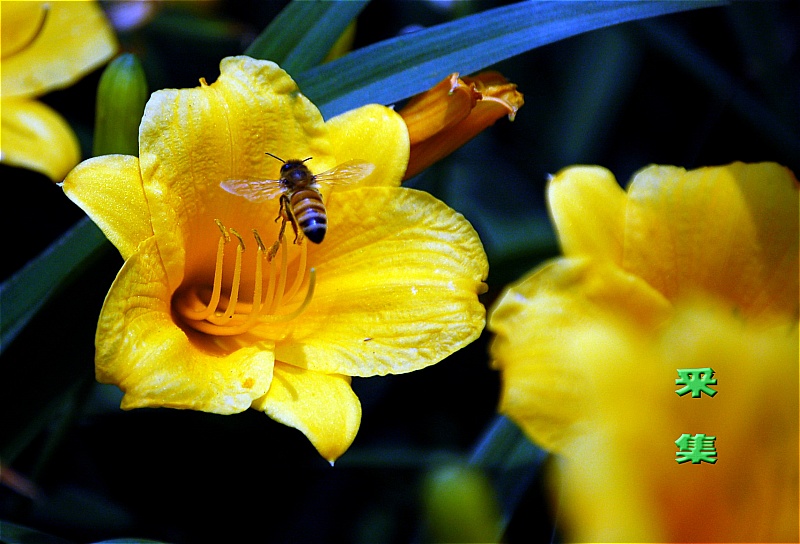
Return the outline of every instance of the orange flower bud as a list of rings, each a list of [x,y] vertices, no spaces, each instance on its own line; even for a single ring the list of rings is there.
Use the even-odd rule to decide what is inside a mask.
[[[491,71],[481,73],[473,77],[458,78],[458,73],[454,73],[429,90],[411,99],[406,106],[399,111],[408,128],[411,146],[410,157],[405,179],[410,178],[463,145],[502,116],[507,115],[512,122],[517,111],[524,103],[523,95],[516,90],[516,85],[507,81],[500,73]]]

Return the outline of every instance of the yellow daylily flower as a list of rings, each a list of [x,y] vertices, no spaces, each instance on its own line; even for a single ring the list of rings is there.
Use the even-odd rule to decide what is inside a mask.
[[[427,91],[414,97],[399,111],[408,126],[411,148],[409,165],[404,179],[409,179],[429,166],[445,157],[466,143],[503,116],[513,121],[519,108],[524,104],[523,95],[516,90],[516,85],[509,82],[498,72],[488,71],[469,77],[460,78],[458,73],[452,74]]]
[[[139,158],[112,154],[82,162],[66,177],[63,190],[94,219],[126,260],[108,295],[100,317],[96,339],[96,373],[100,382],[117,384],[124,392],[123,409],[160,406],[230,414],[252,407],[304,433],[324,458],[333,461],[351,445],[360,424],[361,406],[350,386],[351,377],[409,372],[435,363],[477,338],[486,314],[476,295],[483,291],[488,265],[478,236],[463,217],[426,193],[399,187],[409,155],[408,134],[401,117],[386,106],[367,105],[324,122],[317,108],[301,94],[293,80],[275,64],[242,56],[223,59],[219,80],[193,89],[163,90],[151,95],[140,127]],[[287,160],[304,158],[311,172],[320,173],[353,159],[374,164],[372,174],[354,184],[323,189],[330,226],[323,244],[287,239],[272,260],[268,253],[278,237],[279,198],[258,204],[224,191],[219,184],[230,179],[279,179],[281,163],[265,152]]]
[[[567,540],[603,542],[796,541],[798,537],[798,283],[799,185],[791,171],[773,163],[735,164],[687,171],[678,167],[650,166],[636,174],[625,193],[609,171],[598,167],[569,167],[550,179],[547,199],[565,256],[549,261],[506,290],[490,312],[488,327],[496,333],[491,348],[493,363],[503,374],[501,408],[537,443],[559,455],[552,473]],[[685,434],[714,436],[717,462],[677,463],[677,441]],[[713,369],[715,395],[678,395],[679,369]]]
[[[64,119],[47,105],[32,99],[53,90],[68,86],[110,58],[117,49],[116,39],[99,6],[94,2],[39,2],[5,1],[0,4],[0,19],[2,47],[2,78],[0,82],[0,115],[2,123],[2,141],[0,145],[0,160],[5,163],[38,171],[59,182],[80,160],[80,148],[76,137]]]

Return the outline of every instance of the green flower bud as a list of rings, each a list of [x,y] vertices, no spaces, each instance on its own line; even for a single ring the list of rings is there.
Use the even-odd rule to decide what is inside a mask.
[[[136,56],[126,52],[118,57],[108,65],[101,77],[98,88],[97,98],[93,155],[122,154],[138,156],[138,129],[148,96],[147,84],[144,72]]]
[[[433,542],[499,542],[502,530],[502,523],[500,511],[491,483],[484,473],[476,467],[464,465],[447,465],[435,469],[428,473],[423,482],[422,491],[426,514],[428,536],[427,540]]]

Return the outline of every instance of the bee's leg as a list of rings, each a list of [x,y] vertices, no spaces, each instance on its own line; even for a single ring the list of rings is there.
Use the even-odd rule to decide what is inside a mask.
[[[268,259],[271,260],[275,257],[279,248],[284,235],[287,221],[292,221],[291,217],[288,216],[286,210],[290,209],[288,197],[283,194],[280,198],[280,204],[279,213],[275,220],[275,222],[282,219],[282,222],[277,241],[273,243],[268,255]]]
[[[302,240],[303,236],[302,231],[298,228],[298,224],[293,214],[292,213],[291,222],[295,235],[294,243],[299,244]]]
[[[285,203],[282,209],[287,213],[288,219],[292,226],[295,236],[294,243],[297,244],[301,242],[303,235],[296,217],[292,209],[289,197],[285,195],[282,195],[281,199],[285,199]]]
[[[275,223],[276,221],[283,220],[280,233],[281,237],[283,235],[288,216],[284,208],[288,209],[289,205],[288,197],[285,195],[281,195],[279,199],[280,206],[279,207],[279,213],[275,219]]]

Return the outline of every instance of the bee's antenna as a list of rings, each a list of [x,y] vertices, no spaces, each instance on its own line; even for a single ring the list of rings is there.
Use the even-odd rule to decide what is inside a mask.
[[[285,164],[287,163],[284,160],[277,156],[271,153],[267,152],[264,153],[276,159]],[[308,160],[307,158],[306,160]]]
[[[303,162],[303,163],[307,161],[312,159],[314,157],[309,157],[307,158],[302,160],[301,162]]]

